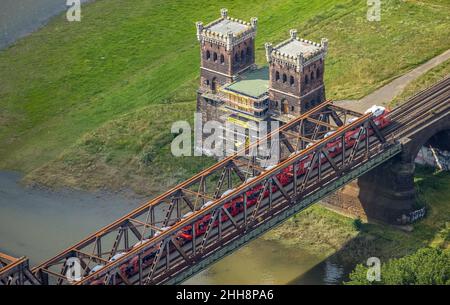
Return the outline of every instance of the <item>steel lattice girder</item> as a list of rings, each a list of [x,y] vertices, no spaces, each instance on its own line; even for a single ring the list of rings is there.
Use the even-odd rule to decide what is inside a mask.
[[[167,284],[178,284],[190,277],[203,270],[223,257],[227,255],[251,241],[255,239],[285,220],[316,202],[355,179],[403,151],[400,144],[396,144],[391,146],[367,162],[335,180],[327,184],[318,191],[310,194],[292,205],[286,205],[284,209],[280,209],[256,225],[253,230],[250,230],[241,235],[237,234],[225,242],[221,244],[220,249],[211,253],[201,261],[196,264],[190,264],[189,267],[182,270],[169,277],[160,283]]]
[[[34,276],[31,272],[29,268],[29,260],[25,257],[15,258],[3,253],[0,253],[0,285],[25,285],[23,284],[39,285],[40,283]]]
[[[48,276],[60,284],[69,282],[65,275],[69,267],[65,264],[68,258],[75,257],[79,259],[83,269],[83,280],[78,283],[84,284],[117,270],[120,266],[150,249],[156,247],[156,260],[166,256],[166,270],[170,270],[172,264],[178,264],[175,259],[170,262],[171,256],[166,254],[175,251],[186,261],[198,261],[197,251],[208,247],[208,234],[193,239],[192,248],[189,252],[174,244],[174,235],[182,228],[210,214],[221,218],[225,203],[254,187],[270,179],[270,183],[280,184],[273,179],[282,169],[297,162],[308,154],[325,155],[329,164],[328,169],[322,169],[323,165],[319,162],[319,172],[307,179],[316,179],[319,184],[328,170],[332,169],[339,176],[354,162],[342,162],[338,164],[329,157],[324,149],[328,143],[339,137],[343,140],[346,132],[358,128],[362,130],[358,136],[358,141],[362,134],[367,133],[368,126],[374,127],[370,114],[364,115],[341,108],[327,102],[312,109],[303,115],[281,127],[278,131],[274,131],[265,138],[216,164],[174,188],[152,200],[55,257],[35,268],[33,272],[45,281]],[[244,154],[259,145],[260,141],[270,140],[278,135],[279,139],[274,145],[284,146],[290,151],[294,150],[299,152],[282,160],[276,167],[265,171],[262,162],[266,162],[271,156],[257,158]],[[237,182],[234,191],[221,198],[223,183],[227,180],[228,188],[232,187],[234,177]],[[360,160],[361,151],[355,150],[349,155],[342,154],[344,161],[350,156],[352,160]],[[245,210],[244,220],[246,229],[251,226],[249,220],[258,221],[256,212],[249,218]],[[336,130],[332,136],[321,140],[315,140],[318,133],[323,134],[331,129]],[[247,181],[245,175],[251,171],[259,174],[253,181]],[[341,125],[350,116],[360,116],[357,120],[348,125]],[[158,261],[151,270],[157,276],[162,271]],[[300,179],[300,184],[307,190],[312,180]],[[306,124],[315,129],[312,134],[302,133]],[[90,275],[93,264],[100,264],[104,267]],[[378,131],[373,138],[379,143],[383,143],[384,139]],[[301,150],[303,145],[298,143],[307,141],[314,144],[307,149]],[[364,150],[365,158],[369,157],[369,149],[368,136]],[[206,200],[211,200],[213,204],[203,209],[199,210]],[[109,261],[115,254],[126,253],[113,262]],[[194,212],[188,217],[182,220],[182,214],[187,211]],[[130,240],[141,242],[131,249]],[[232,219],[231,224],[236,227],[240,220]],[[147,278],[147,283],[154,283],[152,275]],[[282,190],[285,200],[290,190]],[[294,193],[303,193],[295,186]],[[218,230],[223,230],[222,225],[220,220]],[[109,283],[109,277],[105,277],[106,283]],[[271,202],[279,197],[271,199]],[[219,235],[224,236],[223,231]]]

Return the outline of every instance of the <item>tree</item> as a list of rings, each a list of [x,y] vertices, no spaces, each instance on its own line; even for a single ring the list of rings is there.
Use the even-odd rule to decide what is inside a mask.
[[[408,285],[412,284],[421,285],[430,285],[441,284],[450,285],[450,251],[436,248],[423,248],[410,255],[400,258],[390,260],[381,266],[381,281],[372,283],[367,280],[367,275],[368,267],[361,264],[357,265],[350,275],[350,281],[344,284],[357,285],[384,284],[391,285]]]

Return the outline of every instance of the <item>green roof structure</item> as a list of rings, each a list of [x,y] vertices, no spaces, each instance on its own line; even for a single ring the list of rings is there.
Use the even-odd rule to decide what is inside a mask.
[[[240,94],[248,96],[255,99],[259,98],[264,95],[267,94],[269,85],[269,67],[264,67],[258,69],[252,70],[241,75],[239,80],[228,85],[222,89],[230,91]]]

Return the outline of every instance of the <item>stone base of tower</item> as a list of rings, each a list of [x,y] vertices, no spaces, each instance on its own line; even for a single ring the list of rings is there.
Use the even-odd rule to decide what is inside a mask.
[[[358,217],[365,220],[369,220],[379,221],[391,224],[403,224],[408,223],[410,213],[414,210],[416,198],[413,179],[414,177],[414,163],[405,163],[394,160],[392,160],[377,167],[328,197],[324,200],[324,205],[344,214],[354,217]]]

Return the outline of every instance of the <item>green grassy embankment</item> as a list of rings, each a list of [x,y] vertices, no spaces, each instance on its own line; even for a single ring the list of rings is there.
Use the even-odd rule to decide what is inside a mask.
[[[450,60],[448,60],[443,63],[437,66],[429,71],[421,77],[412,82],[405,88],[401,94],[396,97],[391,103],[390,106],[393,107],[400,104],[405,101],[416,93],[429,87],[445,77],[450,75]]]
[[[131,188],[135,191],[147,194],[163,191],[168,186],[185,179],[213,162],[206,158],[173,158],[165,155],[170,144],[170,119],[177,118],[192,120],[192,114],[195,109],[195,91],[197,86],[199,55],[194,26],[196,20],[210,21],[217,18],[220,7],[228,7],[232,16],[248,20],[252,16],[260,17],[256,51],[259,64],[264,64],[264,42],[269,41],[276,43],[287,38],[289,28],[298,28],[300,36],[317,41],[322,37],[330,38],[330,49],[326,65],[325,79],[329,98],[339,99],[361,97],[399,75],[449,48],[450,20],[450,4],[435,0],[417,2],[393,0],[382,2],[382,22],[367,22],[367,5],[361,1],[337,0],[227,1],[213,3],[201,0],[194,5],[189,1],[109,1],[99,0],[84,7],[82,23],[69,23],[61,16],[56,18],[45,27],[0,53],[0,104],[2,108],[0,138],[0,168],[19,170],[27,174],[26,182],[38,182],[51,187],[64,186],[91,188]],[[165,168],[180,168],[187,167],[175,173],[161,170]]]

